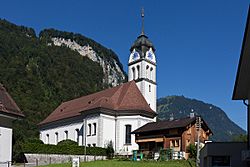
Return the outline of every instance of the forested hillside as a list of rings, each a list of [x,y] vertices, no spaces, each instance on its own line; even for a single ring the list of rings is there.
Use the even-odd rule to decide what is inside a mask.
[[[108,86],[104,81],[104,72],[100,64],[90,59],[86,56],[82,56],[77,52],[63,45],[59,47],[52,44],[48,46],[48,35],[50,31],[46,30],[41,33],[42,37],[37,37],[33,29],[22,26],[15,25],[5,20],[0,20],[0,81],[4,86],[16,102],[25,115],[26,117],[24,120],[15,122],[14,126],[14,152],[19,149],[15,148],[19,146],[15,142],[20,142],[27,138],[38,137],[37,123],[41,121],[61,103],[68,100],[104,89]],[[98,53],[107,59],[111,62],[113,59],[120,64],[119,60],[110,49],[107,49],[94,41],[86,38],[86,43],[91,43],[91,45],[96,46]],[[85,38],[82,37],[80,41],[84,42]],[[124,82],[124,80],[119,80],[119,83]],[[123,72],[122,66],[120,65],[121,71]],[[66,33],[73,36],[73,33]],[[99,46],[103,49],[98,50]],[[76,37],[80,37],[79,33]]]

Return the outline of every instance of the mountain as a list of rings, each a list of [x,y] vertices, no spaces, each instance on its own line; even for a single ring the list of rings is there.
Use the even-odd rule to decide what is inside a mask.
[[[65,101],[102,90],[112,86],[119,85],[126,80],[126,75],[120,62],[117,55],[110,49],[108,49],[93,40],[82,35],[50,29],[43,30],[37,38],[34,29],[22,26],[18,26],[5,20],[0,20],[0,84],[1,82],[26,116],[25,120],[14,122],[14,155],[16,155],[15,151],[19,150],[19,142],[31,137],[38,137],[39,135],[37,124],[50,114],[59,104]]]
[[[71,33],[70,32],[60,31],[53,29],[46,29],[42,31],[41,31],[39,36],[41,40],[46,42],[48,46],[64,46],[69,48],[79,53],[82,57],[87,57],[93,61],[98,63],[102,68],[104,75],[103,82],[109,86],[109,87],[113,87],[118,85],[126,80],[126,75],[123,69],[123,67],[119,60],[118,56],[110,49],[105,48],[105,47],[91,39],[83,36],[84,35]]]
[[[162,120],[167,119],[169,119],[172,114],[175,118],[181,118],[186,117],[190,115],[191,109],[196,115],[200,115],[205,121],[213,132],[213,136],[210,139],[214,141],[229,141],[233,140],[234,137],[239,135],[242,134],[246,134],[246,132],[236,124],[228,118],[228,117],[223,110],[218,107],[211,104],[205,103],[201,101],[194,99],[187,98],[183,96],[168,96],[163,98],[159,98],[157,101],[157,105],[158,119]]]

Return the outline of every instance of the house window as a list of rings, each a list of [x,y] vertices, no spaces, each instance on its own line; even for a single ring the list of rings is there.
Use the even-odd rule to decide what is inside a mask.
[[[131,133],[130,135],[131,131],[131,125],[125,125],[125,144],[131,144]]]
[[[79,145],[79,129],[76,129],[75,132],[76,141]]]
[[[149,85],[149,92],[151,92],[151,85]]]
[[[96,123],[93,123],[93,128],[94,126],[93,132],[93,136],[96,135]]]
[[[171,140],[171,145],[174,147],[179,147],[179,140]]]
[[[67,141],[68,137],[68,131],[66,129],[65,134],[65,138]]]
[[[92,135],[91,134],[91,124],[88,124],[88,136]]]
[[[49,134],[46,134],[47,142],[47,144],[51,144],[49,142]]]
[[[95,143],[91,144],[94,146],[92,147],[96,147],[96,144]]]
[[[55,144],[58,144],[58,132],[56,132],[55,135]]]
[[[91,144],[87,144],[88,147],[91,147]]]

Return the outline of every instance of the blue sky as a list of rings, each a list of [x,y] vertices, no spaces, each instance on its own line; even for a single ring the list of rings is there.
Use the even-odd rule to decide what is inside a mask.
[[[177,0],[173,1],[161,0],[126,0],[122,1],[112,0],[99,1],[95,0],[82,1],[78,0],[49,0],[31,1],[33,0],[19,1],[10,0],[1,2],[0,9],[0,18],[4,18],[16,24],[27,26],[34,28],[37,34],[44,28],[55,28],[61,30],[80,33],[91,38],[116,52],[125,68],[127,72],[127,64],[129,53],[129,48],[140,33],[141,25],[140,10],[143,6],[145,10],[145,32],[156,47],[157,65],[158,98],[169,95],[183,95],[190,98],[195,98],[218,106],[224,110],[231,119],[246,130],[246,109],[241,101],[232,101],[231,99],[235,80],[247,15],[249,0],[213,0],[209,1],[189,0]]]

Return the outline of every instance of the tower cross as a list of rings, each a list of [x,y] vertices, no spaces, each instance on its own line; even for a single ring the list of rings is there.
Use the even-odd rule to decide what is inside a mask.
[[[141,35],[144,35],[144,8],[142,8],[141,11],[142,25]]]

